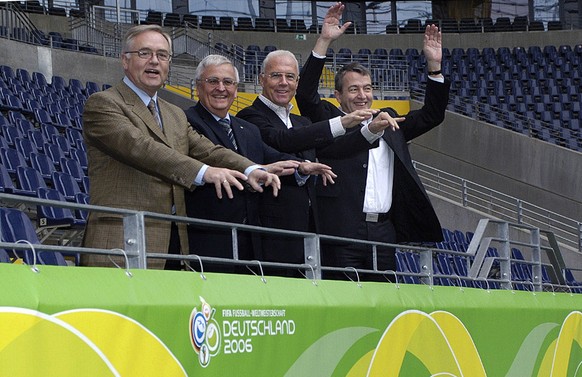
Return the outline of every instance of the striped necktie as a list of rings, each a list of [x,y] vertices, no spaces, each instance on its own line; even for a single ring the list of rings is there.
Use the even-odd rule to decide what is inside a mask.
[[[219,121],[220,124],[223,128],[227,134],[235,150],[237,150],[238,149],[236,141],[230,123],[229,119],[225,118],[221,118]]]
[[[154,117],[157,123],[162,130],[163,128],[163,126],[159,115],[157,110],[156,109],[155,101],[152,99],[151,99],[148,105],[148,108]]]

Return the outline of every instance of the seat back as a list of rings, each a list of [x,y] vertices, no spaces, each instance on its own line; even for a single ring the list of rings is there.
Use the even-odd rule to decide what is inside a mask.
[[[78,183],[70,174],[57,171],[53,173],[53,186],[65,197],[67,201],[75,201],[75,195],[82,192]]]
[[[17,169],[17,178],[21,189],[27,191],[29,195],[36,196],[39,188],[46,188],[47,184],[41,174],[35,168],[24,166],[19,166]]]
[[[39,226],[71,225],[75,223],[75,217],[70,209],[61,207],[43,206],[39,205],[37,208],[37,221]],[[37,193],[37,197],[41,199],[66,202],[65,197],[57,190],[43,187],[38,189]]]

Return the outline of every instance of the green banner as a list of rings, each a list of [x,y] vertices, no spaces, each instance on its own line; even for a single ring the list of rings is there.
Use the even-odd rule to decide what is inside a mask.
[[[39,266],[39,273],[24,265],[0,264],[0,275],[3,289],[0,295],[0,376],[157,376],[302,376],[463,376],[548,377],[580,375],[582,329],[582,294],[540,293],[414,285],[307,280],[235,275],[207,274],[205,279],[193,272],[133,270],[131,278],[121,269]]]

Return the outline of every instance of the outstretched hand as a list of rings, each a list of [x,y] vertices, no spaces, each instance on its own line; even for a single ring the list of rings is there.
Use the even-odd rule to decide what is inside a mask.
[[[263,186],[270,186],[273,191],[273,196],[277,197],[278,192],[281,187],[281,183],[278,176],[261,169],[254,169],[248,176],[247,182],[253,190],[259,192],[263,192]]]
[[[243,190],[243,186],[239,180],[246,181],[247,178],[244,174],[237,171],[224,168],[208,167],[204,174],[203,179],[206,184],[214,184],[216,190],[217,198],[222,199],[222,192],[223,188],[229,199],[233,198],[232,186],[239,190]]]
[[[345,115],[341,117],[341,122],[343,127],[347,129],[354,127],[358,125],[365,120],[369,119],[374,115],[380,111],[376,109],[359,109],[361,110],[356,110],[351,113]]]
[[[294,174],[295,171],[300,165],[299,161],[291,160],[282,160],[284,161],[279,161],[266,165],[262,165],[269,173],[275,174],[279,176],[284,176]]]
[[[368,128],[371,132],[375,133],[379,133],[387,128],[391,128],[393,132],[400,128],[399,127],[398,123],[404,121],[405,119],[404,117],[400,117],[394,118],[389,115],[389,113],[382,111],[377,115],[369,125]]]
[[[337,176],[332,170],[330,166],[320,163],[314,162],[308,162],[306,161],[301,163],[298,170],[300,174],[307,175],[320,175],[323,180],[323,185],[326,186],[328,182],[334,185],[335,181],[334,180]]]

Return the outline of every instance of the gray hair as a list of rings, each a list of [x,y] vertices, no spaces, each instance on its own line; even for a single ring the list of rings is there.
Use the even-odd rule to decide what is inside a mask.
[[[123,39],[122,46],[122,54],[132,49],[131,45],[136,37],[141,34],[145,32],[152,31],[160,33],[167,41],[169,46],[169,51],[171,54],[172,48],[172,42],[171,37],[167,33],[163,31],[162,27],[158,25],[148,25],[142,24],[130,28],[126,33]]]
[[[229,64],[234,68],[235,76],[235,80],[239,83],[239,75],[238,70],[231,61],[227,58],[221,55],[213,54],[214,55],[209,55],[202,59],[198,65],[194,74],[194,78],[197,82],[201,78],[202,74],[206,68],[213,66],[217,66],[225,64]]]
[[[292,59],[295,63],[297,70],[298,73],[299,71],[299,65],[297,60],[294,54],[291,52],[287,50],[274,50],[269,53],[265,58],[262,63],[262,65],[261,69],[264,74],[265,71],[267,66],[272,59],[279,57],[288,57]]]

